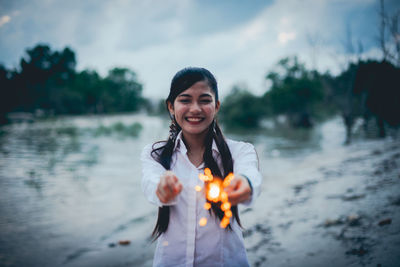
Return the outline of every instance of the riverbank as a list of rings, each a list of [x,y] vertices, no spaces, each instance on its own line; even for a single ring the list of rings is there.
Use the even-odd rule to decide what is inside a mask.
[[[264,164],[264,176],[263,192],[252,209],[244,210],[243,220],[246,228],[244,235],[249,258],[252,266],[297,266],[399,266],[400,260],[400,143],[392,140],[383,140],[379,141],[363,141],[337,150],[318,153],[294,160],[284,173],[275,173],[268,171],[273,165]]]

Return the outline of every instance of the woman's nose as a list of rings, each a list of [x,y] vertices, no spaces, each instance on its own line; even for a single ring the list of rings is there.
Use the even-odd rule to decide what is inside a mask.
[[[201,110],[200,105],[196,102],[194,102],[191,106],[190,111],[193,112],[200,112]]]

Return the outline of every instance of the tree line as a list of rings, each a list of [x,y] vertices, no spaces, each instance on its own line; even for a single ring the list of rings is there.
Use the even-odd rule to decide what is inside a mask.
[[[106,77],[101,77],[96,71],[87,69],[82,71],[76,71],[76,59],[75,52],[67,47],[60,51],[53,51],[47,44],[39,44],[34,47],[26,50],[26,56],[21,59],[18,69],[8,69],[0,64],[0,120],[5,121],[5,114],[12,112],[28,112],[33,113],[39,111],[46,114],[75,114],[125,112],[137,111],[148,102],[142,96],[143,85],[139,82],[135,72],[127,68],[112,68]]]
[[[284,116],[290,126],[307,128],[312,127],[315,122],[336,114],[341,114],[347,133],[347,142],[350,141],[352,128],[357,118],[363,118],[366,128],[371,120],[375,120],[381,137],[386,135],[385,127],[400,127],[400,69],[388,61],[362,60],[349,64],[347,69],[335,76],[328,72],[322,73],[315,70],[309,70],[295,57],[290,57],[279,60],[274,69],[264,77],[271,83],[271,89],[259,97],[254,95],[245,88],[236,85],[225,99],[221,109],[221,118],[230,128],[242,127],[257,128],[263,118],[275,118],[280,115]]]

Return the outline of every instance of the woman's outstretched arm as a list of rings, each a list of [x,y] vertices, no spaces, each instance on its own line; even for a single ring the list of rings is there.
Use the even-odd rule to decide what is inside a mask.
[[[167,171],[163,166],[151,157],[152,145],[147,145],[143,150],[141,155],[142,171],[142,179],[141,186],[144,193],[149,202],[159,206],[172,205],[176,204],[176,196],[182,189],[182,185],[180,185],[179,181],[176,182],[174,178],[169,175],[165,175],[172,172]],[[172,197],[171,196],[170,191],[175,191],[179,192]]]
[[[253,145],[249,143],[242,142],[238,142],[231,150],[234,163],[234,172],[235,176],[230,185],[226,189],[228,196],[229,200],[232,205],[236,205],[240,203],[248,205],[252,204],[255,199],[259,195],[261,187],[262,180],[262,176],[259,170],[259,163],[257,154],[255,149]]]

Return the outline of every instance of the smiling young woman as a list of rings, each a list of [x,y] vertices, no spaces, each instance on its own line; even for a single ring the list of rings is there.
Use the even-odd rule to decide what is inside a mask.
[[[237,204],[244,204],[249,205],[259,194],[262,178],[258,168],[258,157],[252,144],[225,139],[216,120],[216,116],[220,107],[216,78],[207,69],[190,67],[179,71],[172,80],[169,95],[166,102],[171,119],[170,134],[168,140],[155,143],[144,148],[141,156],[143,173],[142,188],[149,201],[159,206],[159,211],[156,226],[153,232],[153,238],[158,240],[153,266],[249,266],[244,246]],[[211,203],[207,201],[203,191],[194,188],[204,188],[205,183],[198,178],[199,174],[204,172],[205,168],[209,168],[215,177],[225,177],[230,173],[235,173],[231,182],[225,189],[231,208],[232,213],[226,229],[220,227],[224,214],[220,203]],[[204,210],[206,203],[211,207],[210,211]]]

